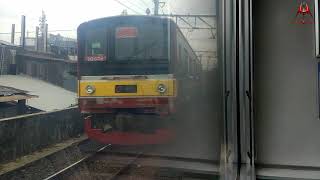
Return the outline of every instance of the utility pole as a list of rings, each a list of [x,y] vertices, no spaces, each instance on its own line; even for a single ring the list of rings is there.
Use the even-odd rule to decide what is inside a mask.
[[[48,27],[46,26],[48,26],[46,22],[47,22],[45,13],[46,12],[42,11],[42,14],[40,18],[39,19],[40,24],[39,25],[40,34],[40,38],[37,39],[40,40],[41,38],[41,43],[38,43],[42,45],[40,46],[39,44],[38,50],[39,48],[40,47],[42,51],[46,52],[47,50],[47,41],[48,33],[47,35],[48,31],[47,33]]]
[[[47,45],[48,31],[48,24],[44,24],[46,25],[43,27],[45,27],[44,31],[43,40],[44,40],[43,42],[44,48],[43,46],[44,50],[43,48],[44,52],[47,52]]]
[[[45,26],[47,19],[46,21],[46,16],[44,11],[42,11],[42,14],[40,18],[39,19],[40,25],[39,23],[40,28],[41,36],[44,34],[45,30]]]
[[[39,28],[40,27],[36,26],[36,30],[35,41],[35,50],[38,51],[39,47],[38,48],[39,44],[38,46],[39,42]]]
[[[11,43],[14,44],[15,36],[15,24],[12,24],[11,35]]]
[[[21,45],[24,50],[25,46],[25,28],[26,24],[25,19],[26,19],[24,15],[22,15],[21,24]]]
[[[158,15],[159,9],[159,0],[154,0],[154,15]]]

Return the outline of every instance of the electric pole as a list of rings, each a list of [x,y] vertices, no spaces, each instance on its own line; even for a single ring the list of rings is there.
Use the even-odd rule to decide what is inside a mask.
[[[26,17],[23,15],[22,14],[21,21],[21,42],[20,44],[24,50],[25,47],[25,36],[26,22],[25,23]]]
[[[45,27],[47,20],[46,21],[46,16],[44,11],[42,11],[42,14],[40,18],[39,19],[39,25],[40,29],[41,37],[43,37],[45,33]]]
[[[12,24],[11,35],[11,43],[14,44],[15,36],[15,24]]]
[[[46,22],[47,22],[46,16],[44,11],[42,11],[42,14],[40,18],[39,19],[39,24],[40,22],[39,26],[40,34],[41,42],[42,46],[40,46],[42,51],[46,52],[47,50],[47,42],[48,30],[48,26]]]
[[[154,15],[158,15],[159,7],[159,0],[154,0]]]

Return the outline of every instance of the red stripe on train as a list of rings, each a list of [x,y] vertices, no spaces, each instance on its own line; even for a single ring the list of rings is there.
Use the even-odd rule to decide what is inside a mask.
[[[79,99],[79,104],[81,111],[88,111],[92,110],[94,111],[98,111],[102,109],[107,109],[126,108],[160,108],[165,109],[167,107],[168,111],[172,111],[175,109],[174,106],[174,102],[175,98],[81,98],[83,99]]]
[[[104,133],[101,129],[95,129],[91,128],[91,120],[88,116],[85,120],[85,131],[88,137],[100,143],[105,144],[129,145],[135,145],[156,144],[164,144],[169,142],[173,140],[175,136],[172,130],[166,129],[162,129],[156,130],[156,132],[152,134],[146,134],[134,132],[121,132],[117,131]]]

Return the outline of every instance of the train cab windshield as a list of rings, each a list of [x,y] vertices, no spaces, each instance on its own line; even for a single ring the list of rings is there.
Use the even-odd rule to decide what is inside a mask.
[[[116,63],[120,61],[135,60],[145,61],[152,60],[168,60],[168,43],[167,28],[166,23],[163,23],[163,21],[150,21],[152,22],[138,23],[126,22],[106,28],[92,28],[87,30],[85,37],[86,45],[86,52],[84,60],[87,61],[105,61],[111,63]]]
[[[86,55],[85,60],[88,61],[105,61],[106,59],[106,44],[107,36],[106,38],[107,32],[107,31],[103,29],[94,29],[92,30],[87,32],[86,37]]]
[[[105,24],[98,26],[93,23],[83,29],[83,36],[78,37],[83,39],[81,46],[85,47],[83,57],[79,56],[80,70],[80,75],[84,76],[97,75],[116,75],[120,72],[123,74],[165,74],[169,72],[169,50],[168,21],[164,19],[144,18],[139,18],[131,17],[127,18],[117,17],[117,21],[110,19]]]
[[[166,28],[162,25],[147,24],[143,24],[137,27],[130,26],[132,27],[121,26],[116,28],[115,47],[115,56],[116,60],[164,60],[168,58],[167,51],[167,43],[166,32],[167,34]]]

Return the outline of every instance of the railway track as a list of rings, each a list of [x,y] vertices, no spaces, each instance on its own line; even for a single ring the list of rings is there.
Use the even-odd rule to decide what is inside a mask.
[[[197,159],[181,158],[159,155],[155,155],[155,148],[151,146],[143,147],[122,147],[109,145],[99,146],[93,142],[86,140],[86,141],[57,153],[49,156],[17,170],[0,177],[0,179],[30,179],[34,180],[38,179],[51,180],[71,180],[75,179],[79,180],[104,179],[108,180],[145,179],[156,179],[167,180],[165,179],[176,180],[189,179],[193,177],[192,179],[215,179],[216,174],[212,173],[212,171],[215,167],[209,164],[211,162],[204,162]],[[218,166],[216,166],[216,171],[218,171]]]
[[[96,151],[103,146],[85,138],[84,139],[74,143],[72,143],[61,149],[56,146],[49,147],[42,151],[42,150],[24,157],[20,158],[21,160],[15,162],[11,162],[7,164],[2,165],[4,167],[9,170],[2,169],[2,173],[0,175],[0,180],[21,180],[19,179],[30,180],[45,179],[50,175],[61,170],[61,168],[69,167],[72,163],[73,164],[84,158]]]
[[[194,159],[165,157],[165,156],[149,155],[151,148],[141,148],[133,149],[127,148],[129,153],[123,152],[122,148],[112,146],[108,145],[89,155],[69,166],[49,176],[44,180],[53,180],[57,179],[62,180],[71,180],[75,179],[80,180],[94,180],[98,179],[109,180],[120,179],[118,180],[127,179],[158,179],[164,180],[168,179],[172,180],[193,179],[216,179],[216,174],[212,174],[204,172],[205,169],[209,171],[212,166],[206,168],[199,161]]]
[[[111,144],[108,145],[103,147],[99,149],[98,150],[97,152],[86,155],[82,158],[76,162],[70,165],[55,173],[44,179],[45,180],[57,179],[67,172],[75,168],[85,161],[94,156],[95,154],[100,152],[109,147],[111,147]]]
[[[143,153],[142,151],[134,154],[125,155],[114,154],[104,150],[112,148],[111,144],[101,148],[97,151],[89,154],[78,161],[59,171],[55,173],[44,179],[44,180],[67,179],[86,179],[84,180],[93,179],[108,179],[110,180],[115,179],[123,172],[130,168],[130,167]]]

